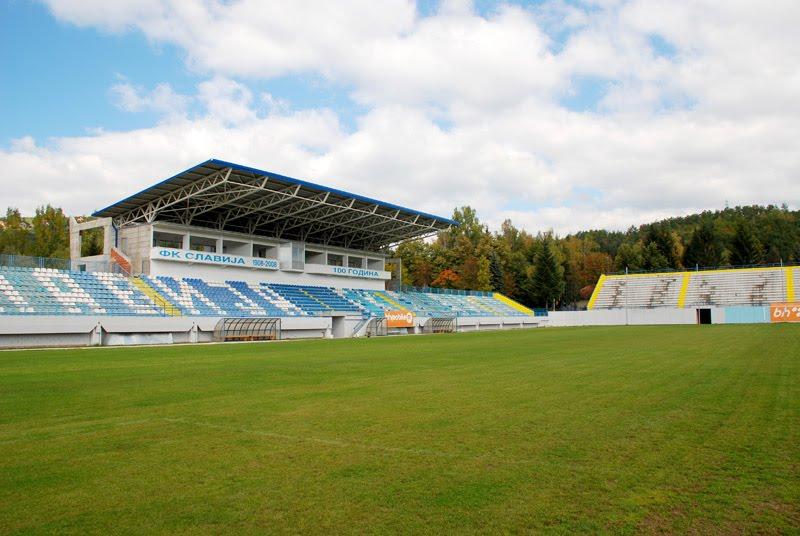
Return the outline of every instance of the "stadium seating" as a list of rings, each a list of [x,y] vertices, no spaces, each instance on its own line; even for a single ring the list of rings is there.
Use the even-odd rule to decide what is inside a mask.
[[[185,315],[198,316],[313,316],[333,312],[361,315],[365,317],[382,316],[389,310],[407,309],[424,316],[523,316],[521,312],[489,295],[435,293],[411,291],[395,292],[358,289],[338,289],[330,287],[273,283],[250,284],[242,281],[210,282],[194,278],[178,279],[164,276],[152,277],[140,276],[166,299],[179,308]]]
[[[677,307],[683,277],[681,273],[671,274],[637,275],[626,277],[608,277],[603,286],[602,291],[595,303],[595,308],[649,307]]]
[[[759,268],[755,269],[737,269],[666,273],[605,276],[598,284],[590,304],[595,309],[655,307],[736,306],[761,306],[789,300],[789,285],[787,279],[787,270],[783,268]],[[794,281],[800,274],[800,269],[794,268]]]
[[[157,315],[164,315],[148,297],[134,287],[126,277],[119,274],[105,273],[72,272],[43,268],[24,268],[0,266],[0,314],[11,315]]]
[[[710,272],[699,272],[691,275],[686,295],[685,306],[714,305],[769,305],[770,303],[786,301],[786,287],[784,270],[749,270]]]
[[[337,293],[333,288],[316,286],[279,284],[274,283],[270,284],[262,283],[262,287],[268,287],[309,314],[317,314],[326,311],[348,312],[355,313],[362,312],[360,308],[352,301]]]
[[[196,278],[153,277],[141,275],[134,286],[128,278],[118,274],[74,272],[40,268],[34,269],[0,267],[0,314],[113,315],[165,315],[165,308],[175,309],[188,316],[272,317],[277,316],[313,316],[335,312],[366,317],[382,317],[386,311],[404,309],[423,316],[521,316],[525,314],[488,294],[410,291],[395,292],[359,289],[344,289],[307,285],[294,285],[264,282],[256,284],[239,281],[212,282]],[[153,300],[163,304],[160,308]]]

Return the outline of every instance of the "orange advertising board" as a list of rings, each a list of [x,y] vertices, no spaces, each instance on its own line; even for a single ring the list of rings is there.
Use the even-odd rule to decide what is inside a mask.
[[[384,313],[387,327],[414,327],[414,315],[409,311],[400,310],[398,311],[387,311]]]
[[[771,322],[796,322],[800,323],[800,303],[775,303],[770,305],[770,316]]]

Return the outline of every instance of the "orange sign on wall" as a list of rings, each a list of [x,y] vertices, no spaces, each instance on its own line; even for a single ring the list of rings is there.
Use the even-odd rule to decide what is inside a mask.
[[[387,327],[414,327],[414,315],[409,311],[401,311],[387,311],[384,313],[386,319]]]
[[[800,323],[800,303],[775,303],[770,305],[770,316],[771,322],[796,322]]]

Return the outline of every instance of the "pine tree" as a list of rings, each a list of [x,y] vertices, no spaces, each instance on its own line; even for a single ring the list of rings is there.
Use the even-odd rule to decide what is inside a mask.
[[[489,259],[483,256],[478,259],[478,268],[476,280],[475,290],[486,291],[492,290],[491,273],[491,264]]]
[[[641,244],[637,242],[632,244],[628,242],[621,244],[617,251],[615,262],[617,270],[621,271],[625,270],[634,271],[642,270],[644,264],[643,253]]]
[[[489,258],[490,282],[492,289],[496,291],[500,291],[503,289],[504,281],[504,275],[498,254],[493,250]]]
[[[535,258],[535,265],[531,280],[531,289],[536,305],[554,306],[562,295],[564,290],[564,284],[563,275],[555,256],[549,238],[545,238],[537,252]]]
[[[668,260],[663,254],[656,242],[650,242],[643,248],[643,261],[642,268],[646,270],[661,270],[671,268],[670,263]]]
[[[684,252],[684,267],[691,268],[696,266],[707,267],[714,267],[722,264],[722,244],[711,221],[706,220],[699,226],[695,230]]]
[[[562,271],[564,284],[563,299],[566,304],[573,303],[578,300],[580,287],[578,283],[577,274],[573,273],[569,259],[565,259],[565,261],[562,265]]]
[[[740,266],[752,265],[762,263],[764,252],[761,244],[756,237],[751,224],[744,220],[740,220],[737,224],[734,236],[732,240],[730,249],[731,253],[730,260],[733,265]]]
[[[652,224],[647,229],[644,240],[645,250],[652,244],[657,250],[660,255],[665,261],[666,265],[659,268],[680,268],[679,243],[668,227],[662,224]],[[651,259],[655,259],[658,257],[651,255]],[[645,254],[645,261],[647,261],[647,254]]]

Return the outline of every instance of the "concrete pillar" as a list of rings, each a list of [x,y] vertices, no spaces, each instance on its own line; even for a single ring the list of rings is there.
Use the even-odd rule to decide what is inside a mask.
[[[80,230],[77,222],[74,217],[69,217],[70,258],[73,262],[79,260],[81,256],[81,241]]]
[[[112,228],[110,219],[108,219],[107,223],[103,226],[104,230],[104,238],[103,255],[110,255],[111,249],[113,247],[115,247],[115,240],[113,228]]]
[[[222,239],[221,237],[216,239],[216,253],[222,253],[223,251],[223,237]]]
[[[182,249],[185,250],[189,250],[190,248],[190,235],[189,233],[185,233],[182,238]]]

